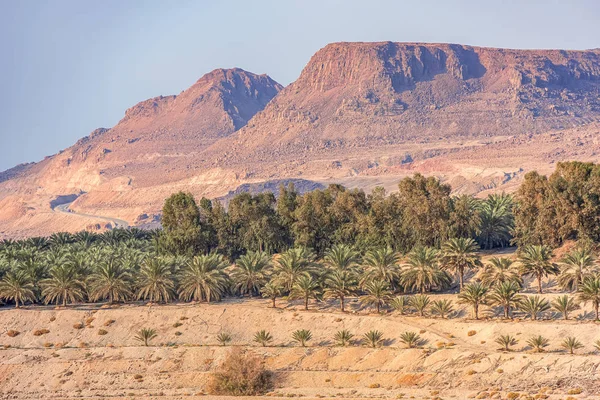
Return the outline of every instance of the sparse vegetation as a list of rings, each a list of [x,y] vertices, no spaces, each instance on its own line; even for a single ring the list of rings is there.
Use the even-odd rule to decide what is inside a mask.
[[[336,344],[337,345],[343,347],[350,345],[354,336],[350,331],[346,330],[339,330],[334,336],[334,340]]]
[[[232,342],[232,335],[227,332],[222,332],[218,334],[216,338],[218,343],[222,346],[225,346]]]
[[[405,344],[407,348],[412,348],[417,347],[420,343],[422,339],[421,338],[416,332],[406,331],[408,332],[403,332],[400,336],[400,341]]]
[[[136,340],[143,343],[145,347],[150,345],[149,344],[153,339],[157,337],[157,335],[156,330],[149,328],[143,328],[139,331],[138,331],[135,337]]]
[[[303,347],[305,347],[308,341],[312,340],[312,334],[310,330],[302,329],[301,330],[297,330],[292,333],[292,339],[302,346]]]
[[[508,335],[501,335],[495,339],[495,343],[499,344],[502,348],[499,350],[510,351],[510,348],[518,344],[518,341],[514,336],[506,334]]]
[[[262,346],[265,347],[269,345],[269,344],[273,339],[272,335],[268,332],[264,330],[263,330],[256,332],[254,336],[254,342],[258,343]]]
[[[212,375],[209,385],[209,393],[216,395],[247,396],[252,396],[265,394],[272,386],[272,374],[264,368],[263,361],[255,354],[249,351],[245,351],[236,348],[232,350],[224,361]]]
[[[549,339],[545,338],[540,335],[536,336],[533,336],[529,339],[527,340],[527,344],[533,348],[536,352],[543,352],[545,348],[545,347],[549,346]]]
[[[575,350],[579,349],[583,347],[583,345],[577,338],[570,336],[565,338],[561,345],[561,347],[562,347],[569,351],[570,354],[574,354]]]
[[[380,347],[383,343],[384,342],[383,333],[379,331],[375,330],[372,330],[364,334],[363,339],[365,341],[366,345],[373,348]]]

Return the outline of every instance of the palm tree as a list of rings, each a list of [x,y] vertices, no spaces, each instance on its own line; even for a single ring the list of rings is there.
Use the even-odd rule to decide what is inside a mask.
[[[96,266],[95,272],[89,278],[88,283],[91,301],[95,301],[107,299],[111,305],[116,301],[125,301],[133,295],[130,288],[132,286],[130,273],[116,260],[110,258]]]
[[[315,255],[309,250],[303,247],[290,249],[274,259],[274,269],[273,273],[276,278],[277,283],[281,285],[285,291],[290,291],[298,279],[303,276],[308,276],[315,272]]]
[[[15,301],[15,307],[20,309],[20,305],[28,301],[35,301],[34,285],[26,274],[22,272],[8,272],[0,282],[0,298]]]
[[[359,261],[359,253],[351,247],[343,244],[336,244],[326,252],[323,258],[323,264],[328,268],[332,270],[357,272],[356,271]]]
[[[411,305],[411,301],[410,297],[406,296],[399,296],[392,299],[391,299],[389,303],[392,308],[397,311],[400,312],[400,315],[404,315],[406,311]]]
[[[205,255],[195,256],[185,264],[181,272],[180,279],[180,284],[178,294],[180,299],[187,301],[205,301],[209,304],[211,300],[220,301],[227,289],[229,284],[229,276],[224,272],[227,266],[227,262],[223,256],[215,253]]]
[[[596,320],[600,320],[599,310],[600,306],[600,274],[595,274],[595,275],[584,280],[582,285],[580,286],[578,295],[578,299],[584,303],[591,302],[594,308],[595,312]]]
[[[473,239],[469,238],[454,238],[447,241],[442,247],[442,254],[441,261],[443,268],[452,271],[458,275],[460,288],[462,290],[464,283],[464,274],[467,269],[473,269],[481,265],[480,259],[477,253],[479,247]]]
[[[303,299],[304,301],[305,310],[308,310],[308,306],[310,298],[318,299],[320,292],[320,287],[318,282],[311,276],[300,276],[296,281],[296,282],[292,288],[289,298],[292,299]]]
[[[79,302],[83,300],[85,296],[85,291],[82,283],[72,268],[66,265],[54,266],[50,271],[50,277],[41,281],[42,291],[42,295],[46,304],[53,303],[65,306],[69,303]]]
[[[459,300],[459,304],[467,304],[473,306],[473,314],[476,320],[478,319],[479,311],[479,306],[485,304],[487,299],[488,293],[488,287],[480,283],[472,283],[465,286],[463,290],[458,295]]]
[[[509,319],[511,308],[516,306],[521,302],[522,296],[518,294],[520,289],[520,287],[514,282],[505,282],[494,287],[491,293],[488,298],[492,304],[502,307],[504,311],[504,317]]]
[[[549,339],[545,338],[540,335],[536,336],[533,336],[529,339],[527,340],[527,344],[533,348],[537,352],[543,352],[545,347],[549,346]]]
[[[261,290],[262,295],[264,298],[268,298],[272,300],[272,307],[276,309],[276,298],[282,295],[282,287],[275,282],[273,281],[269,281]]]
[[[273,339],[272,335],[267,331],[266,330],[262,330],[257,332],[256,332],[254,336],[254,342],[261,344],[265,348]]]
[[[377,313],[380,313],[380,308],[388,303],[390,299],[391,292],[389,289],[389,285],[388,281],[378,280],[372,280],[365,284],[364,289],[367,294],[361,298],[361,303],[366,304],[370,306],[375,306]]]
[[[416,332],[406,331],[407,332],[403,332],[400,336],[400,341],[405,344],[408,348],[413,348],[418,346],[421,342],[421,338]]]
[[[297,330],[292,333],[292,339],[297,342],[303,347],[306,347],[306,343],[312,338],[312,334],[310,330],[300,329],[302,330]]]
[[[508,335],[501,335],[497,338],[495,339],[495,343],[500,344],[498,345],[502,346],[501,350],[508,351],[510,351],[510,347],[515,346],[518,342],[518,340],[512,336],[507,334]]]
[[[149,346],[149,342],[155,338],[157,337],[157,335],[156,330],[148,328],[143,328],[139,331],[138,331],[135,337],[136,340],[141,342],[144,343],[144,346]]]
[[[344,347],[350,344],[354,336],[350,331],[346,330],[339,330],[334,336],[334,340],[338,346]]]
[[[222,346],[226,346],[227,345],[232,341],[232,337],[229,333],[225,332],[222,332],[217,335],[217,339],[218,343]]]
[[[432,314],[436,314],[440,316],[442,318],[444,318],[453,311],[452,301],[447,299],[445,300],[436,300],[432,302],[430,310]]]
[[[432,287],[436,286],[440,287],[449,284],[451,280],[447,273],[439,268],[438,261],[438,251],[430,247],[417,247],[409,254],[406,267],[401,274],[401,281],[404,286],[420,292],[424,293]]]
[[[479,212],[479,216],[481,221],[479,227],[479,235],[478,240],[484,249],[490,249],[497,246],[503,247],[509,244],[511,239],[511,234],[514,224],[514,219],[512,209],[513,203],[512,196],[503,193],[490,195],[486,200],[480,203]]]
[[[375,348],[380,346],[384,343],[383,333],[377,330],[372,330],[366,333],[365,333],[363,337],[368,346]]]
[[[163,302],[167,303],[173,298],[175,283],[171,276],[171,266],[163,258],[148,258],[143,264],[139,272],[138,283],[138,293],[137,298],[151,301],[152,302]]]
[[[538,293],[542,294],[542,278],[559,273],[560,270],[556,263],[551,262],[553,255],[550,247],[543,245],[530,245],[525,247],[519,257],[523,275],[528,275],[533,276],[537,279],[538,287]]]
[[[558,282],[564,290],[569,290],[578,291],[579,285],[583,282],[585,278],[589,277],[599,270],[595,264],[595,258],[591,250],[584,248],[580,249],[576,249],[566,255],[562,260],[563,267],[559,276],[558,277]]]
[[[492,286],[498,283],[507,282],[516,282],[519,286],[523,286],[523,281],[520,275],[519,269],[515,266],[514,261],[506,257],[492,257],[484,268],[480,276],[482,284],[488,286]]]
[[[567,295],[557,297],[551,304],[551,307],[558,312],[562,314],[565,320],[569,320],[569,313],[576,310],[580,308],[578,304],[576,303],[574,298]]]
[[[561,345],[564,348],[568,350],[571,355],[574,354],[574,351],[583,347],[582,343],[576,338],[571,336],[566,338],[565,339]]]
[[[538,296],[526,296],[523,300],[518,303],[518,308],[526,313],[532,320],[536,320],[539,314],[550,309],[550,303],[545,299]]]
[[[231,273],[231,277],[235,285],[235,290],[239,291],[242,295],[249,294],[252,296],[258,295],[260,290],[267,280],[267,271],[271,264],[270,256],[264,252],[248,252],[237,260]]]
[[[332,269],[326,276],[324,280],[325,289],[324,292],[324,298],[330,298],[339,299],[341,311],[345,312],[345,298],[355,292],[358,283],[354,272],[347,269]]]
[[[367,281],[374,280],[387,281],[392,289],[393,290],[399,277],[399,270],[398,266],[399,258],[399,254],[390,248],[386,247],[368,251],[363,259],[364,274],[361,282],[361,286],[364,286]]]
[[[422,294],[418,294],[418,295],[413,296],[411,300],[411,304],[419,313],[421,317],[425,317],[425,311],[429,305],[431,301],[430,297],[426,295]]]

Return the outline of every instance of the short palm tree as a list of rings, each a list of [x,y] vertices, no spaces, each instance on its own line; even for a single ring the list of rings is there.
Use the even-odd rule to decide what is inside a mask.
[[[556,298],[551,304],[552,309],[562,314],[564,319],[567,320],[569,319],[569,313],[576,310],[580,308],[573,297],[567,295],[563,295]]]
[[[408,348],[414,348],[418,346],[421,342],[421,337],[415,332],[409,331],[405,331],[407,332],[403,332],[400,336],[400,341],[405,344]]]
[[[205,301],[209,303],[212,301],[220,301],[227,289],[229,284],[229,278],[225,271],[227,266],[227,262],[223,256],[215,253],[205,255],[195,256],[184,265],[180,275],[179,298],[185,301]]]
[[[304,303],[305,310],[308,310],[309,300],[312,299],[318,299],[320,294],[320,285],[312,276],[308,275],[306,276],[302,276],[297,279],[290,293],[289,298],[292,299],[302,299]]]
[[[225,346],[229,344],[232,340],[232,335],[226,332],[222,332],[218,334],[216,338],[218,342],[221,346]]]
[[[421,293],[423,293],[435,286],[441,287],[450,284],[451,278],[447,273],[439,268],[439,259],[437,250],[430,247],[417,247],[409,253],[406,266],[401,273],[401,283],[405,286]]]
[[[583,282],[579,289],[578,298],[583,303],[591,302],[595,311],[596,320],[600,320],[600,316],[599,312],[600,306],[600,274],[596,274],[591,277],[586,278]]]
[[[558,282],[563,289],[577,292],[581,283],[588,277],[599,270],[598,269],[595,263],[595,257],[591,250],[584,248],[576,249],[564,256],[561,262],[562,268],[559,276],[558,277]]]
[[[505,318],[509,318],[511,309],[519,304],[523,297],[519,293],[520,287],[514,282],[504,282],[494,287],[488,298],[491,304],[498,306],[503,308]]]
[[[345,347],[351,344],[352,340],[354,336],[350,331],[346,330],[339,330],[334,336],[334,340],[335,342],[338,346]]]
[[[0,298],[15,301],[15,308],[20,308],[20,305],[28,301],[35,301],[34,285],[26,274],[22,272],[8,272],[0,282]]]
[[[524,312],[533,320],[537,320],[539,314],[544,312],[550,309],[550,303],[545,299],[539,296],[526,296],[519,302],[518,306],[519,310]]]
[[[542,294],[542,278],[558,274],[560,270],[557,264],[551,262],[553,255],[551,248],[544,245],[530,245],[525,247],[519,256],[519,260],[521,264],[522,274],[532,276],[536,278],[538,285],[538,293]]]
[[[361,286],[364,286],[366,282],[374,280],[387,281],[391,288],[394,289],[399,277],[399,270],[398,263],[400,259],[399,254],[389,247],[385,247],[368,251],[363,258],[363,263],[364,273],[361,282]]]
[[[381,307],[386,305],[390,300],[391,292],[389,288],[389,282],[382,280],[373,280],[365,284],[364,289],[366,295],[361,298],[361,303],[365,304],[372,307],[375,306],[377,313],[381,313],[380,312]]]
[[[543,352],[545,347],[549,346],[549,340],[540,335],[536,336],[533,336],[529,339],[527,340],[527,344],[533,348],[536,352]]]
[[[42,295],[46,304],[52,303],[57,304],[61,304],[65,306],[69,303],[79,302],[83,300],[85,296],[85,291],[82,282],[71,267],[63,264],[53,267],[50,271],[50,277],[41,281],[42,291]]]
[[[512,259],[505,257],[492,257],[485,266],[480,276],[481,283],[486,286],[492,286],[499,283],[508,282],[516,282],[519,286],[523,286],[523,282],[519,270]]]
[[[508,335],[500,335],[499,337],[495,339],[495,343],[499,344],[501,346],[501,350],[508,351],[510,351],[510,347],[514,346],[518,344],[518,340],[512,336],[507,334]]]
[[[302,329],[301,330],[297,330],[292,333],[292,339],[297,342],[303,347],[306,347],[306,343],[312,339],[312,334],[310,330]]]
[[[479,314],[479,307],[486,303],[489,289],[488,287],[480,283],[472,283],[465,286],[458,296],[458,302],[461,304],[467,304],[473,307],[473,316],[478,320]]]
[[[285,291],[290,292],[300,277],[312,275],[315,271],[316,266],[315,261],[315,254],[306,248],[302,247],[290,249],[274,258],[273,267],[273,274],[278,284],[282,286]]]
[[[477,253],[479,246],[472,238],[452,238],[442,245],[442,255],[441,260],[442,268],[449,270],[458,275],[459,279],[459,284],[461,291],[464,285],[464,274],[466,270],[473,269],[481,266],[480,258]]]
[[[413,296],[411,299],[411,304],[417,311],[421,317],[425,317],[425,312],[431,302],[431,298],[427,295],[421,294],[420,294]]]
[[[167,303],[173,298],[175,283],[172,277],[171,266],[164,258],[148,258],[142,265],[138,274],[138,283],[137,298],[154,302],[162,302]]]
[[[574,354],[574,351],[583,347],[583,345],[577,338],[570,336],[565,338],[561,345],[564,348],[569,351],[570,354]]]
[[[96,266],[94,271],[88,280],[88,285],[90,298],[94,301],[103,300],[107,299],[110,304],[116,301],[126,301],[132,294],[130,287],[132,286],[131,275],[118,260],[112,259],[107,259]]]
[[[264,347],[268,346],[268,345],[273,339],[272,335],[267,331],[266,330],[263,330],[256,332],[254,336],[254,342],[261,344]]]
[[[273,308],[276,308],[276,299],[282,295],[282,287],[276,282],[272,280],[263,286],[261,290],[262,297],[271,299]]]
[[[381,331],[376,330],[372,330],[368,332],[366,332],[363,336],[363,338],[366,344],[370,347],[374,348],[378,347],[382,345],[384,341],[383,334]]]
[[[408,296],[399,296],[392,298],[389,302],[389,304],[392,308],[400,313],[400,315],[404,315],[407,311],[411,305],[411,298]]]
[[[430,312],[434,315],[438,315],[442,318],[446,317],[454,310],[452,301],[447,299],[442,300],[436,300],[431,303]]]
[[[145,346],[149,346],[150,341],[157,337],[157,335],[156,330],[149,328],[143,328],[139,331],[138,331],[135,337],[136,340],[142,342]]]
[[[262,287],[266,283],[267,277],[267,272],[271,264],[271,260],[268,254],[263,252],[248,252],[237,260],[231,274],[231,278],[235,285],[235,290],[236,290],[243,295],[248,294],[252,296],[258,295]]]
[[[338,299],[340,300],[340,308],[343,313],[345,310],[345,301],[346,297],[356,292],[358,282],[355,273],[348,269],[331,269],[327,274],[324,280],[324,297]]]

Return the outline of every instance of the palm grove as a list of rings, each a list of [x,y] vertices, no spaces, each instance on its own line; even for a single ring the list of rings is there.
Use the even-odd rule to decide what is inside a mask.
[[[529,172],[515,195],[493,195],[481,200],[468,195],[451,196],[451,188],[435,178],[418,175],[403,179],[391,195],[378,188],[370,194],[336,185],[300,195],[290,186],[281,188],[277,197],[271,193],[236,195],[226,209],[220,202],[201,199],[198,204],[190,194],[176,193],[166,200],[163,210],[163,230],[149,231],[115,229],[101,234],[82,232],[76,234],[60,233],[47,237],[0,243],[0,297],[18,306],[38,302],[64,305],[81,302],[172,301],[219,301],[226,295],[263,296],[275,303],[280,296],[301,300],[306,309],[313,301],[336,300],[343,311],[348,297],[359,296],[361,303],[376,310],[390,306],[402,312],[409,310],[446,317],[454,310],[451,300],[432,301],[426,293],[458,287],[459,301],[470,306],[476,319],[482,304],[493,305],[507,318],[517,309],[534,319],[551,309],[567,318],[580,302],[592,303],[597,319],[600,300],[600,278],[593,251],[600,238],[600,165],[573,162],[559,164],[550,178]],[[571,292],[550,303],[541,296],[522,296],[523,280],[531,277],[540,294],[543,290],[542,280],[552,274],[563,289]],[[482,264],[478,250],[518,245],[517,260],[499,257]],[[553,250],[567,240],[577,240],[577,246],[561,260],[554,260]]]

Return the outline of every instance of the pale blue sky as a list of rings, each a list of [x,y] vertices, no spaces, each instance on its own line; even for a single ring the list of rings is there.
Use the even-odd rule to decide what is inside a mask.
[[[123,116],[125,109],[146,98],[177,93],[193,84],[203,74],[217,67],[239,67],[257,73],[266,73],[282,84],[288,84],[296,78],[313,53],[328,43],[336,41],[408,41],[447,42],[496,47],[585,49],[600,47],[600,3],[596,0],[514,0],[510,1],[464,0],[415,1],[369,0],[231,0],[227,1],[155,0],[0,0],[0,171],[22,162],[35,161],[65,148],[98,127],[111,127]]]

